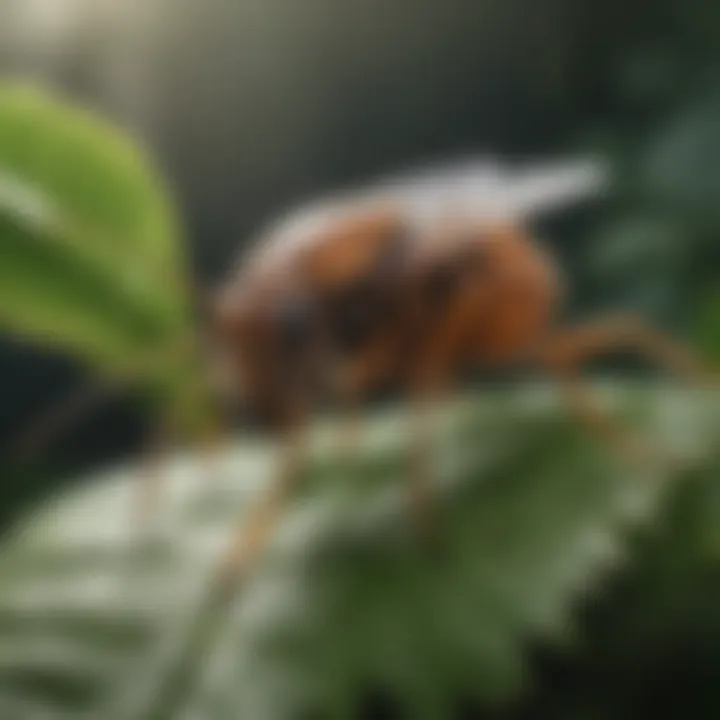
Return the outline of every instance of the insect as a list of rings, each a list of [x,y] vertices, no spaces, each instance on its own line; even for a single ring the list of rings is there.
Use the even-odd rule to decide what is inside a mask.
[[[596,162],[562,162],[511,171],[484,161],[468,161],[392,179],[303,209],[263,233],[251,253],[213,296],[209,319],[219,394],[244,406],[254,418],[283,434],[285,446],[276,481],[232,542],[218,575],[220,586],[233,587],[259,556],[298,480],[307,419],[316,404],[334,398],[350,419],[357,404],[380,387],[392,387],[413,404],[413,445],[409,453],[407,478],[410,513],[421,533],[432,532],[433,508],[428,458],[432,445],[432,402],[460,380],[464,369],[535,363],[562,381],[572,408],[605,439],[627,452],[642,452],[598,410],[577,379],[581,365],[592,356],[620,349],[637,350],[674,372],[697,378],[704,372],[690,352],[633,317],[615,317],[561,330],[555,326],[566,288],[552,256],[531,235],[527,225],[534,217],[601,191],[605,174]]]
[[[232,538],[218,570],[216,590],[220,597],[235,589],[259,558],[300,477],[308,419],[319,403],[335,402],[347,417],[348,437],[352,438],[352,420],[360,404],[377,389],[392,388],[412,404],[412,439],[406,476],[410,514],[422,536],[433,532],[434,512],[428,461],[432,448],[432,404],[461,381],[465,370],[535,364],[560,381],[573,411],[607,442],[636,460],[655,461],[657,456],[627,436],[596,405],[578,378],[582,365],[593,356],[622,349],[639,351],[673,372],[692,378],[705,378],[705,371],[692,353],[634,317],[612,317],[569,328],[558,328],[558,314],[567,290],[557,262],[528,229],[534,219],[601,192],[606,183],[605,172],[597,161],[563,161],[511,169],[487,160],[472,159],[418,171],[346,192],[303,208],[265,230],[207,304],[208,368],[222,404],[243,410],[281,435],[283,448],[275,481]],[[51,420],[62,426],[83,402],[82,398]]]

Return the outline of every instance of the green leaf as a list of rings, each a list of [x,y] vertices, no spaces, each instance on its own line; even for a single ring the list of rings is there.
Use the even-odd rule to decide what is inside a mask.
[[[574,638],[573,603],[594,589],[622,559],[626,530],[651,523],[673,478],[633,469],[611,457],[571,421],[555,395],[543,387],[488,394],[440,411],[434,490],[439,504],[436,543],[420,543],[408,515],[404,480],[407,425],[401,413],[378,414],[367,423],[354,462],[340,462],[333,454],[333,425],[315,427],[305,489],[288,510],[260,566],[228,612],[207,614],[204,600],[208,578],[235,522],[272,478],[274,446],[251,439],[237,442],[209,479],[203,461],[191,455],[175,457],[167,468],[166,498],[153,547],[138,551],[130,532],[128,512],[137,469],[132,466],[99,473],[88,488],[57,499],[22,525],[0,556],[0,707],[19,720],[47,713],[54,717],[153,718],[228,717],[270,720],[302,717],[313,710],[324,717],[351,717],[368,688],[385,691],[413,717],[452,717],[453,702],[462,697],[492,705],[520,694],[528,681],[525,649],[532,640],[566,644]],[[709,468],[718,439],[718,395],[648,387],[598,395],[665,450],[695,466]]]
[[[101,372],[124,375],[174,388],[191,382],[194,369],[193,325],[180,230],[171,199],[156,169],[134,142],[109,123],[47,91],[19,84],[4,84],[0,86],[0,325],[15,334],[77,357]]]

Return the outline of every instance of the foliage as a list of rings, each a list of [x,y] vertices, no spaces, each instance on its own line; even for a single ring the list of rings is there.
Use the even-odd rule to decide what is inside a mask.
[[[126,510],[136,473],[132,466],[98,474],[87,489],[56,499],[28,521],[5,547],[0,566],[0,706],[18,720],[43,714],[117,718],[200,717],[296,718],[311,710],[323,717],[353,717],[367,688],[384,690],[411,717],[452,717],[460,698],[473,699],[486,707],[511,700],[528,687],[528,645],[539,640],[573,651],[578,639],[573,612],[576,602],[604,585],[627,554],[627,532],[650,523],[661,511],[671,481],[680,477],[634,470],[612,458],[570,420],[554,393],[540,387],[490,393],[448,408],[440,418],[436,490],[439,503],[437,534],[430,545],[419,542],[408,516],[403,484],[406,424],[396,412],[375,416],[365,428],[363,444],[351,464],[333,454],[333,427],[316,427],[305,490],[287,513],[266,558],[229,612],[212,618],[218,625],[200,646],[190,644],[209,570],[238,512],[269,481],[273,450],[253,440],[238,442],[208,480],[201,458],[178,456],[167,469],[167,499],[152,548],[138,549],[130,534]],[[717,397],[647,387],[598,396],[621,409],[629,422],[691,466],[710,472],[709,453],[717,444]]]
[[[0,87],[0,325],[14,334],[84,359],[95,372],[141,383],[161,396],[163,402],[179,404],[196,381],[192,316],[178,219],[162,180],[141,151],[121,132],[87,112],[47,92],[26,85],[5,84]]]
[[[646,13],[638,6],[640,25],[618,51],[616,59],[600,68],[613,111],[593,122],[592,132],[582,131],[605,149],[621,170],[616,195],[602,212],[602,220],[584,254],[596,282],[596,294],[606,304],[610,297],[618,306],[634,308],[686,334],[716,355],[715,329],[720,321],[717,290],[720,274],[720,215],[718,209],[720,142],[720,99],[717,82],[720,15],[714,4],[669,2],[655,13]]]

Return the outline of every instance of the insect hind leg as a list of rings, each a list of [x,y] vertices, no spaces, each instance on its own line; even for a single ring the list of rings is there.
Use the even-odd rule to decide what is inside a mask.
[[[672,461],[636,438],[615,423],[612,419],[597,403],[578,376],[583,364],[595,357],[628,350],[640,354],[672,374],[698,384],[707,384],[715,377],[689,349],[649,326],[639,317],[624,315],[607,318],[556,332],[544,345],[540,354],[542,364],[560,380],[562,389],[572,411],[600,439],[634,462],[664,468],[672,465]]]

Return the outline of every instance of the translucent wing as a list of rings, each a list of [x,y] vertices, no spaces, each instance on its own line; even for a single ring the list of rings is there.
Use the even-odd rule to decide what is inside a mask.
[[[381,199],[395,200],[402,205],[411,217],[417,218],[420,223],[445,220],[448,216],[478,221],[510,220],[519,221],[575,204],[587,198],[600,194],[609,185],[609,170],[600,160],[588,158],[559,160],[518,166],[504,165],[495,159],[469,158],[454,162],[427,167],[382,181],[370,190],[369,195]]]
[[[468,157],[462,159],[420,167],[397,175],[383,178],[362,188],[340,192],[314,203],[300,207],[270,226],[264,233],[253,257],[265,261],[270,268],[276,259],[300,249],[332,228],[334,223],[386,206],[396,208],[416,228],[418,241],[435,236],[433,229],[447,223],[508,221],[519,222],[575,204],[587,198],[598,195],[609,185],[609,169],[599,159],[581,158],[531,163],[515,167],[487,157]]]

